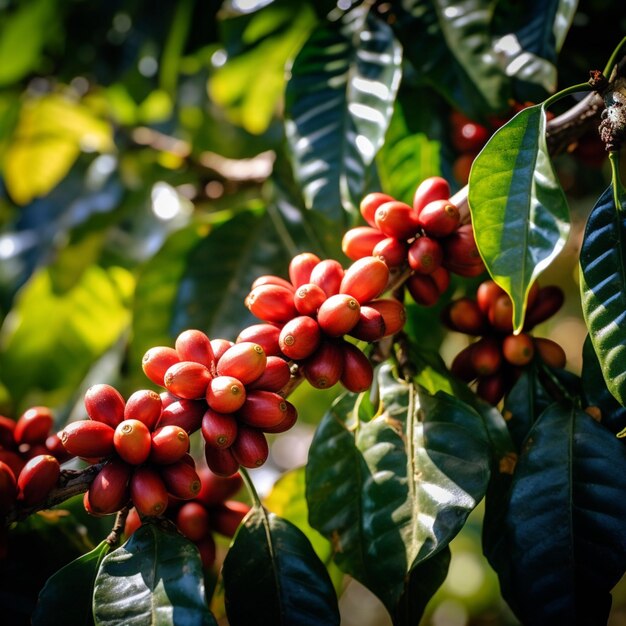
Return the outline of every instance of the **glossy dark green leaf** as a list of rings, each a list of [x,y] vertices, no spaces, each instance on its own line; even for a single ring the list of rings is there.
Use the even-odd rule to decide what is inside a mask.
[[[94,619],[96,626],[136,626],[148,624],[179,626],[216,626],[216,621],[210,613],[206,604],[202,566],[196,546],[175,531],[163,529],[154,524],[143,524],[124,545],[110,553],[103,559],[96,579],[93,600]]]
[[[32,622],[34,626],[54,625],[58,623],[58,616],[63,615],[63,623],[69,626],[84,626],[93,623],[92,614],[92,599],[94,583],[101,561],[109,551],[110,547],[106,542],[102,542],[93,550],[73,561],[54,574],[47,582],[39,595],[39,599],[32,617]]]
[[[513,322],[516,329],[522,329],[525,312],[527,295],[533,281],[551,262],[564,246],[569,230],[569,213],[566,199],[551,165],[545,137],[545,111],[538,105],[523,110],[494,134],[473,162],[469,182],[469,202],[477,245],[491,276],[510,296],[513,302]]]
[[[626,223],[623,212],[626,208],[626,198],[619,197],[620,208],[616,206],[612,185],[603,193],[590,213],[586,227],[580,254],[580,283],[582,307],[590,338],[608,389],[622,406],[626,406],[626,333],[624,323],[626,312]]]
[[[447,394],[432,395],[395,379],[389,366],[384,364],[379,370],[378,379],[381,407],[368,421],[356,421],[355,408],[356,397],[352,394],[342,396],[322,421],[313,440],[307,465],[307,497],[311,524],[332,542],[336,563],[342,570],[356,578],[377,595],[392,614],[405,591],[406,577],[411,570],[442,550],[461,528],[467,516],[484,494],[489,476],[490,455],[488,437],[481,418],[471,407]]]
[[[626,571],[626,546],[623,539],[626,514],[626,487],[623,480],[626,470],[626,448],[611,432],[584,412],[554,404],[543,413],[530,432],[512,478],[507,500],[502,506],[504,513],[495,546],[496,561],[492,563],[499,573],[503,594],[522,622],[539,626],[558,623],[584,625],[606,624],[611,601],[609,592]]]
[[[355,211],[367,182],[368,171],[382,143],[392,113],[393,103],[400,78],[401,49],[388,26],[368,12],[366,7],[360,7],[348,13],[338,24],[327,23],[317,27],[294,61],[286,92],[286,129],[291,150],[295,177],[301,184],[307,208],[321,212],[336,222],[349,223],[344,211]]]
[[[227,615],[231,626],[246,626],[253,624],[260,626],[275,626],[280,624],[315,626],[319,624],[339,625],[339,614],[336,595],[327,570],[317,556],[306,536],[295,526],[286,520],[260,508],[255,508],[248,515],[236,535],[224,562],[222,573],[224,581]]]

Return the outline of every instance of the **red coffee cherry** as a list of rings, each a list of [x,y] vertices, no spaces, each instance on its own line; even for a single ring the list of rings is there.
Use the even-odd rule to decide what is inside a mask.
[[[488,313],[488,318],[490,323],[495,329],[503,332],[510,333],[513,331],[513,305],[511,300],[508,295],[505,293],[496,298]]]
[[[17,496],[17,484],[15,475],[10,466],[0,460],[0,516],[4,515],[14,506]]]
[[[395,299],[378,299],[368,302],[366,306],[375,310],[380,313],[383,319],[385,327],[385,336],[394,335],[402,329],[406,321],[406,310],[403,304],[399,301]]]
[[[254,288],[248,295],[245,300],[245,304],[252,314],[263,321],[275,323],[283,323],[294,317],[297,313],[293,300],[293,289],[288,289],[279,285],[267,284]]]
[[[342,252],[349,258],[354,261],[371,255],[374,248],[379,242],[387,237],[377,227],[356,227],[348,230],[344,235],[342,241]]]
[[[476,302],[472,299],[468,297],[463,297],[449,303],[446,308],[442,311],[442,319],[447,326],[453,330],[471,335],[480,336],[486,331],[486,318]]]
[[[407,261],[408,247],[406,242],[392,237],[388,237],[377,243],[372,250],[371,255],[381,260],[390,268],[394,268],[401,267]]]
[[[173,425],[179,426],[185,430],[188,434],[191,434],[200,428],[203,415],[206,409],[206,405],[205,401],[187,400],[182,399],[171,404],[164,408],[157,424],[157,428]]]
[[[506,292],[492,280],[486,280],[479,285],[476,295],[476,300],[479,307],[484,314],[488,315],[491,308],[499,296],[506,295]]]
[[[460,126],[453,129],[452,138],[453,145],[458,152],[477,152],[482,148],[489,138],[489,132],[487,128],[481,125],[470,121]]]
[[[81,457],[90,458],[99,458],[111,455],[114,451],[114,444],[113,442],[115,430],[110,426],[102,422],[96,421],[85,420],[69,423],[61,432],[59,436],[64,447],[70,454]]]
[[[322,305],[319,310],[317,320],[320,327],[326,334],[332,337],[338,337],[350,332],[358,322],[360,313],[360,307],[359,303],[353,296],[346,294],[338,294],[328,298]]]
[[[134,419],[144,423],[147,426],[148,430],[152,430],[160,418],[163,405],[160,395],[154,391],[150,390],[138,390],[131,395],[126,402],[123,419]]]
[[[124,534],[127,538],[135,532],[142,524],[140,516],[135,507],[131,507],[129,511],[126,520],[124,530]]]
[[[437,303],[441,294],[433,278],[429,275],[413,274],[407,280],[405,284],[410,294],[416,303],[425,306],[432,306]]]
[[[98,384],[89,388],[85,394],[84,399],[84,403],[87,413],[92,420],[106,424],[114,428],[122,421],[124,417],[125,401],[119,392],[112,386],[105,384]]]
[[[340,380],[344,387],[350,391],[356,393],[362,392],[370,388],[373,380],[373,369],[371,364],[365,355],[355,346],[345,341],[343,345],[344,361],[344,365],[342,375]]]
[[[417,215],[409,205],[398,201],[390,201],[379,206],[375,213],[376,226],[388,237],[393,237],[404,240],[412,238],[419,231],[419,225]]]
[[[257,287],[263,285],[271,284],[280,286],[285,287],[292,291],[294,290],[293,285],[289,281],[277,276],[273,275],[262,275],[254,280],[252,284],[250,289],[251,291]]]
[[[194,543],[200,554],[202,565],[204,570],[208,570],[214,565],[216,558],[216,546],[215,541],[211,533],[209,533],[204,538],[197,542]]]
[[[168,391],[178,397],[191,400],[205,397],[207,387],[212,377],[209,369],[205,366],[199,363],[191,361],[182,361],[171,366],[166,372],[164,376],[164,384]]]
[[[161,400],[162,406],[162,410],[168,407],[175,402],[178,402],[180,399],[169,392],[165,390],[159,394]]]
[[[45,444],[46,453],[50,454],[56,458],[61,463],[73,457],[67,452],[64,447],[58,434],[54,433],[47,437]]]
[[[21,415],[16,424],[13,433],[16,444],[31,444],[44,443],[53,425],[53,415],[49,408],[42,406],[36,406],[28,409]]]
[[[236,378],[246,385],[252,382],[261,376],[265,368],[267,360],[266,354],[261,346],[252,342],[242,342],[236,344],[227,350],[218,361],[217,368],[218,375],[232,376]]]
[[[281,422],[285,417],[290,403],[281,396],[275,392],[260,390],[250,391],[245,402],[237,414],[239,420],[250,426],[261,429],[272,428]]]
[[[280,332],[280,328],[272,324],[264,323],[260,323],[249,326],[241,331],[236,339],[236,343],[249,342],[255,343],[261,346],[267,356],[280,356],[280,350],[278,341]]]
[[[247,386],[248,390],[260,389],[263,390],[279,392],[288,384],[291,378],[291,371],[288,363],[282,358],[275,356],[267,356],[266,368],[261,376]]]
[[[339,293],[339,289],[344,275],[344,269],[338,261],[330,259],[320,261],[312,270],[310,278],[310,284],[314,284],[320,287],[327,297]]]
[[[562,347],[557,343],[549,339],[537,337],[533,339],[535,349],[539,356],[548,366],[559,369],[564,368],[566,363],[566,354]]]
[[[232,445],[237,436],[238,430],[238,422],[232,414],[220,413],[210,408],[204,413],[202,421],[202,434],[207,446],[218,448],[227,448]]]
[[[122,460],[114,458],[107,462],[93,480],[87,493],[88,512],[98,515],[105,515],[114,513],[124,507],[130,498],[129,482],[132,472],[132,468]]]
[[[154,467],[144,465],[135,469],[130,480],[130,492],[133,503],[138,512],[143,516],[158,516],[163,514],[167,507],[169,499],[168,493],[165,485],[160,475]]]
[[[547,286],[539,289],[534,303],[527,312],[524,328],[528,330],[544,321],[556,313],[561,307],[564,301],[564,294],[561,288],[557,286]]]
[[[222,339],[211,339],[211,345],[214,352],[216,363],[218,362],[223,355],[228,349],[234,345],[234,343],[228,340]]]
[[[211,509],[211,525],[214,531],[227,537],[233,537],[238,527],[251,508],[248,504],[242,502],[230,500],[219,504]]]
[[[428,203],[421,211],[419,215],[419,223],[427,235],[433,237],[446,237],[455,231],[459,225],[460,221],[460,213],[457,207],[445,198],[444,200],[438,200]]]
[[[123,460],[132,465],[139,465],[145,462],[148,458],[151,448],[151,435],[146,425],[138,420],[124,420],[116,427],[113,440],[116,452]]]
[[[142,368],[147,377],[154,383],[160,386],[164,386],[164,376],[167,370],[174,364],[180,361],[178,353],[174,348],[162,346],[158,346],[149,349],[144,355],[142,361]]]
[[[288,403],[287,411],[283,420],[274,426],[262,428],[263,432],[275,434],[285,432],[295,425],[298,415],[295,406],[290,403]]]
[[[184,331],[177,336],[175,343],[175,349],[179,356],[181,361],[190,361],[200,363],[206,367],[211,371],[215,364],[215,357],[209,337],[203,331],[192,329]]]
[[[451,191],[448,183],[444,178],[437,176],[433,176],[423,180],[418,186],[414,194],[413,201],[413,209],[419,216],[425,206],[434,201],[446,200],[451,196]]]
[[[502,352],[505,359],[514,366],[522,366],[526,365],[532,361],[534,354],[534,346],[532,338],[523,332],[517,335],[509,335],[505,337],[502,343]]]
[[[218,376],[211,380],[207,388],[206,395],[206,399],[209,406],[215,411],[222,413],[231,413],[236,411],[244,404],[246,397],[246,391],[244,386],[238,379],[231,376]]]
[[[159,464],[167,464],[179,461],[189,451],[189,437],[186,431],[179,426],[169,425],[156,429],[151,435],[151,446],[149,459],[152,463]]]
[[[243,481],[240,475],[236,473],[228,477],[218,475],[207,468],[203,467],[197,470],[201,480],[201,489],[195,499],[208,507],[222,502],[232,497],[240,490],[243,485]]]
[[[196,472],[194,467],[181,460],[172,464],[159,466],[159,472],[169,494],[182,499],[192,499],[199,493],[201,485],[199,476]]]
[[[482,377],[478,379],[476,390],[477,395],[492,405],[497,405],[504,395],[506,390],[506,385],[504,376],[499,372],[498,372],[489,376]]]
[[[378,207],[385,203],[394,201],[395,200],[392,196],[378,192],[373,192],[368,194],[361,200],[359,208],[361,214],[367,223],[372,227],[376,227],[375,214]]]
[[[304,315],[315,315],[318,309],[328,296],[321,287],[312,283],[307,283],[302,285],[295,291],[294,298],[294,305],[299,314]]]
[[[482,377],[489,376],[497,372],[500,368],[502,364],[502,357],[499,342],[492,337],[483,337],[473,344],[471,354],[471,359],[472,365],[478,376]]]
[[[20,473],[17,480],[18,494],[17,498],[26,506],[31,506],[43,503],[49,494],[56,485],[60,475],[60,465],[57,459],[51,455],[39,455],[28,461]]]
[[[323,341],[315,353],[304,362],[302,369],[305,377],[312,386],[319,389],[326,389],[336,384],[340,379],[343,372],[344,360],[342,348],[336,342],[330,341]]]
[[[10,450],[0,449],[0,462],[2,462],[9,466],[13,473],[16,478],[20,473],[24,466],[26,462],[16,451]]]
[[[230,448],[215,448],[208,445],[205,448],[205,458],[208,468],[214,473],[220,477],[231,477],[238,472],[240,465],[233,455]]]
[[[459,185],[463,186],[467,184],[473,162],[477,154],[475,153],[460,154],[454,161],[452,169],[454,179]]]
[[[209,534],[211,530],[212,515],[210,518],[208,511],[199,502],[186,502],[181,506],[176,515],[175,521],[176,525],[182,534],[192,541],[199,541]]]
[[[383,337],[386,333],[386,329],[384,320],[382,314],[374,308],[366,305],[362,305],[360,311],[360,315],[359,320],[355,327],[349,332],[351,336],[363,341],[372,342],[376,341]]]
[[[443,258],[443,249],[437,240],[426,236],[421,236],[414,241],[409,247],[408,252],[408,262],[410,267],[415,271],[421,274],[430,274],[441,266]]]
[[[300,316],[291,320],[285,324],[280,333],[279,340],[279,345],[283,354],[289,358],[295,360],[301,360],[306,358],[312,354],[318,347],[321,339],[321,332],[320,327],[316,321],[312,318],[307,316]]]
[[[0,414],[0,448],[13,448],[16,443],[14,436],[14,432],[16,424],[14,420]]]
[[[385,289],[387,285],[389,277],[389,269],[385,263],[379,259],[371,256],[366,257],[354,262],[345,272],[340,287],[340,294],[349,294],[361,304],[379,296]]]
[[[237,438],[230,449],[237,462],[244,467],[253,468],[259,467],[265,463],[269,454],[269,449],[266,438],[263,432],[255,428],[242,425],[239,429]]]
[[[467,383],[468,383],[475,379],[477,375],[477,373],[474,368],[471,357],[473,348],[473,344],[466,347],[457,354],[451,364],[450,370],[453,375]]]
[[[464,224],[449,236],[442,240],[444,252],[443,259],[443,265],[451,271],[463,276],[471,276],[478,275],[484,271],[484,265],[476,244],[474,237],[473,229],[471,224]]]
[[[450,282],[450,274],[448,270],[444,267],[440,267],[430,274],[430,278],[432,278],[438,290],[440,295],[444,293],[448,289]]]
[[[313,269],[321,260],[317,255],[309,252],[304,252],[293,257],[289,265],[289,277],[292,284],[296,289],[301,285],[310,282],[310,276]]]

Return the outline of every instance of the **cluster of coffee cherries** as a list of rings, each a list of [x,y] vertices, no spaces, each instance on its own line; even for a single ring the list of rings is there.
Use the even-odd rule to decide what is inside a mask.
[[[365,256],[345,269],[336,260],[322,260],[313,253],[305,252],[294,257],[289,264],[289,280],[273,275],[265,275],[254,281],[245,302],[250,311],[265,323],[252,326],[243,333],[243,337],[263,344],[268,353],[287,359],[294,364],[314,388],[325,389],[339,382],[351,392],[363,392],[371,386],[373,375],[372,365],[360,348],[345,336],[362,341],[372,342],[400,331],[406,319],[404,306],[397,300],[378,297],[388,288],[389,269],[384,262],[372,256]]]
[[[479,284],[475,298],[463,297],[450,302],[442,312],[442,321],[448,328],[479,338],[455,356],[450,368],[453,374],[468,383],[476,382],[476,394],[495,406],[512,387],[522,371],[537,355],[550,367],[563,368],[566,362],[566,356],[560,345],[550,339],[533,337],[529,334],[530,330],[556,313],[564,302],[564,293],[558,286],[541,287],[535,282],[530,289],[523,331],[513,335],[512,316],[512,300],[492,279]]]
[[[0,516],[4,515],[17,503],[25,507],[41,504],[56,485],[60,474],[60,465],[72,456],[64,449],[58,436],[51,432],[54,421],[53,415],[49,407],[38,406],[27,409],[17,421],[0,415]]]
[[[434,305],[449,286],[450,272],[466,277],[478,276],[486,270],[477,248],[471,223],[462,223],[460,211],[450,200],[450,188],[448,182],[440,176],[433,176],[422,181],[415,191],[412,206],[379,192],[370,193],[360,202],[360,211],[368,226],[361,226],[347,230],[342,242],[342,249],[349,258],[356,260],[370,255],[380,259],[391,269],[396,271],[408,267],[411,272],[405,283],[408,291],[417,303],[426,306]]]
[[[201,482],[200,491],[192,500],[182,501],[172,498],[165,516],[173,521],[180,532],[197,546],[204,568],[208,569],[214,564],[216,557],[215,533],[231,539],[242,520],[251,508],[247,503],[232,499],[242,487],[242,477],[237,473],[227,477],[218,476],[205,467],[197,469]],[[128,538],[142,523],[141,517],[135,508],[131,508],[126,520],[124,533]]]

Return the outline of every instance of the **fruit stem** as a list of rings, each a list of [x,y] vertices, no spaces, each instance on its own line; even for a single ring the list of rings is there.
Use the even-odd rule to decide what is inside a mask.
[[[616,64],[616,60],[619,54],[621,53],[622,49],[626,43],[626,37],[624,37],[617,46],[612,53],[603,71],[604,76],[608,77],[612,73],[613,68]]]
[[[263,509],[263,506],[257,491],[251,478],[247,470],[242,466],[239,470],[240,474],[242,478],[255,507],[255,508]]]
[[[130,509],[130,505],[128,504],[121,509],[121,510],[117,512],[114,525],[111,531],[105,540],[111,548],[116,548],[120,544],[121,538]]]
[[[626,210],[626,206],[623,205],[622,200],[626,195],[626,190],[622,183],[619,170],[619,151],[610,151],[608,154],[611,167],[612,175],[613,192],[615,205],[618,213],[622,213]]]

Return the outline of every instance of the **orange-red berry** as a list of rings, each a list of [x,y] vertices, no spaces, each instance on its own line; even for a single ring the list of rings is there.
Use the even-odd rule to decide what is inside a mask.
[[[252,342],[242,342],[234,345],[227,350],[218,361],[217,368],[218,375],[223,375],[232,376],[236,378],[246,385],[252,382],[261,376],[265,368],[267,359],[265,352],[260,345]]]
[[[208,368],[200,363],[192,361],[182,361],[171,366],[166,372],[164,376],[164,385],[168,391],[178,397],[191,400],[205,397],[207,387],[212,377]]]
[[[150,453],[151,447],[151,437],[150,432],[145,424],[138,420],[131,419],[124,420],[116,427],[113,440],[116,452],[123,460],[132,465],[139,465],[146,461]]]
[[[189,451],[189,437],[186,431],[179,426],[170,425],[157,428],[151,435],[151,446],[149,459],[151,463],[162,464],[167,464],[175,462],[181,459]]]
[[[293,257],[289,265],[289,277],[292,284],[297,289],[301,284],[309,283],[312,270],[321,260],[317,255],[309,252],[304,252]]]
[[[321,340],[321,330],[319,325],[313,318],[306,316],[298,316],[286,323],[280,332],[279,341],[280,350],[287,357],[294,360],[301,360],[306,358],[312,354],[317,348]]]
[[[25,464],[17,479],[18,495],[18,500],[22,502],[25,506],[32,506],[43,503],[47,497],[57,483],[60,475],[60,465],[57,459],[51,455],[39,455],[34,457]]]
[[[124,419],[125,401],[119,392],[112,386],[105,384],[98,384],[89,388],[85,394],[84,399],[84,403],[87,413],[92,420],[106,424],[114,428]]]
[[[90,458],[99,458],[111,455],[114,451],[114,428],[102,422],[86,420],[69,423],[61,432],[59,436],[64,447],[70,454],[81,457]]]
[[[14,432],[14,439],[17,444],[31,444],[43,443],[48,436],[53,425],[53,415],[49,408],[42,406],[36,406],[28,409],[22,414],[15,425]]]
[[[233,414],[220,413],[210,408],[206,410],[202,419],[202,434],[207,446],[218,448],[229,448],[237,437],[238,429],[238,424]]]
[[[130,480],[130,490],[131,498],[135,507],[140,514],[146,516],[158,516],[164,513],[168,505],[169,497],[165,484],[157,470],[150,466],[144,465],[135,469]]]
[[[194,329],[190,329],[184,331],[177,336],[175,343],[175,348],[179,356],[181,361],[191,361],[199,363],[206,367],[211,371],[215,364],[215,357],[209,337],[202,331]]]
[[[444,178],[437,176],[433,176],[425,179],[418,185],[414,194],[413,201],[413,210],[419,215],[424,207],[433,201],[446,200],[450,197],[451,192],[449,184]]]
[[[164,386],[164,376],[167,370],[174,364],[180,361],[178,353],[174,348],[163,346],[158,346],[149,349],[144,355],[142,361],[142,368],[147,377],[154,383],[160,386]]]
[[[360,304],[352,295],[346,294],[337,294],[330,297],[323,303],[318,312],[317,320],[320,327],[326,334],[332,337],[338,337],[350,332],[358,322],[360,313]]]

